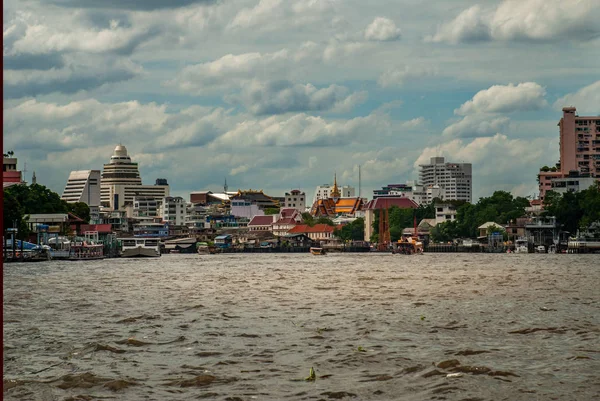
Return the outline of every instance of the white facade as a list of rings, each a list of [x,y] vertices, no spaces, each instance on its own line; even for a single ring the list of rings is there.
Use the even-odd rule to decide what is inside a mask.
[[[186,221],[186,204],[185,200],[181,197],[167,197],[163,198],[160,210],[162,219],[167,222],[171,225],[184,225]]]
[[[132,162],[124,145],[117,145],[109,163],[104,165],[101,180],[101,205],[112,210],[120,210],[133,203],[135,197],[146,197],[160,199],[169,196],[169,186],[165,180],[157,180],[157,185],[142,185],[142,181],[140,175],[137,163]]]
[[[331,197],[331,193],[333,190],[333,185],[325,184],[316,187],[314,200],[313,204],[320,199],[326,199]],[[342,198],[346,198],[355,197],[355,188],[351,186],[338,186],[339,191]]]
[[[288,193],[285,193],[284,202],[284,208],[293,208],[297,210],[302,213],[306,210],[306,194],[299,190],[293,190]]]
[[[255,216],[263,216],[264,212],[259,206],[247,200],[241,199],[236,199],[231,201],[231,207],[230,214],[237,217],[244,217],[250,220]]]
[[[90,222],[98,222],[100,218],[100,203],[101,199],[100,192],[100,186],[101,176],[99,170],[82,170],[78,171],[71,171],[65,188],[63,192],[62,199],[69,203],[83,202],[89,206],[90,210]]]
[[[448,221],[455,221],[457,212],[455,207],[450,204],[435,204],[435,225]]]
[[[551,190],[561,194],[568,192],[576,192],[585,190],[591,187],[597,183],[598,178],[590,177],[584,177],[570,176],[572,177],[560,178],[552,179]]]
[[[444,157],[432,157],[429,164],[420,165],[420,174],[419,178],[422,185],[427,188],[438,185],[441,190],[441,197],[446,200],[463,200],[468,202],[472,202],[472,167],[471,163],[455,163],[445,162]]]

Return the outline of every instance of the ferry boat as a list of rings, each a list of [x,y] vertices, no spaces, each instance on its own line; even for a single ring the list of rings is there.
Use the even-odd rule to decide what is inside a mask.
[[[600,252],[600,238],[579,238],[570,238],[567,244],[567,253],[593,253]]]
[[[310,249],[310,253],[313,255],[325,255],[326,253],[324,249],[320,247],[311,247]]]
[[[514,253],[528,253],[528,241],[526,238],[520,237],[515,241],[515,248]]]
[[[400,254],[409,255],[423,253],[423,246],[422,242],[416,240],[411,237],[406,238],[398,240],[395,247],[392,251],[393,254]]]
[[[104,259],[105,257],[103,253],[105,247],[101,244],[94,243],[87,241],[75,241],[71,243],[69,252],[69,256],[68,260],[93,260]]]
[[[138,257],[161,257],[160,248],[160,244],[159,239],[149,238],[127,238],[125,239],[121,239],[122,246],[121,253],[121,257],[129,258]]]

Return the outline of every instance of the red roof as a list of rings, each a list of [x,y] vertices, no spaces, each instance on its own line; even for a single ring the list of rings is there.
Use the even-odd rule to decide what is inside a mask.
[[[316,224],[315,226],[311,227],[307,225],[302,224],[296,226],[288,231],[289,234],[304,233],[318,233],[329,232],[333,233],[334,227],[330,226],[326,224]]]
[[[298,211],[294,208],[284,208],[280,210],[280,214],[281,218],[284,218],[293,217],[298,214]]]
[[[298,222],[293,218],[291,217],[287,217],[289,218],[283,218],[278,220],[273,224],[294,224]]]
[[[263,226],[272,225],[273,223],[273,215],[268,215],[264,216],[256,215],[258,216],[254,216],[248,224],[248,226]]]
[[[394,206],[404,209],[412,208],[416,208],[419,206],[414,201],[409,198],[403,197],[382,197],[369,201],[365,207],[365,209],[385,209],[390,208]]]
[[[82,233],[88,231],[96,231],[99,233],[111,233],[112,231],[111,224],[85,224],[81,225],[81,231]]]

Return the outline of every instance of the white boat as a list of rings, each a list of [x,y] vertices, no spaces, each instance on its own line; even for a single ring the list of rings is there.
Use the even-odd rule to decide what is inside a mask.
[[[121,239],[122,246],[121,253],[121,257],[131,258],[136,257],[160,257],[161,254],[160,249],[160,244],[159,239],[149,238],[127,238],[125,239]]]
[[[546,249],[544,245],[540,245],[536,247],[535,252],[538,253],[546,253]]]
[[[310,249],[310,253],[314,255],[325,255],[326,253],[324,249],[320,247],[311,247]]]
[[[520,237],[515,241],[515,253],[527,253],[529,252],[528,247],[528,242],[526,238]]]

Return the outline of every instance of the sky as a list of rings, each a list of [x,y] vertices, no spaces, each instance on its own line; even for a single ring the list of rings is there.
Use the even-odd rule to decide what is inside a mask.
[[[21,169],[27,162],[27,182],[35,170],[38,182],[61,194],[71,170],[101,169],[120,142],[139,165],[144,184],[152,184],[156,178],[168,178],[172,194],[189,199],[189,192],[197,190],[222,191],[225,178],[230,189],[261,189],[274,197],[299,187],[311,198],[317,185],[331,183],[335,172],[339,184],[358,187],[358,165],[362,166],[362,196],[371,197],[373,189],[418,178],[419,166],[434,156],[444,156],[448,161],[473,163],[473,201],[502,189],[523,197],[537,194],[536,175],[540,167],[558,162],[559,131],[557,126],[563,106],[575,106],[580,115],[600,115],[600,2],[596,0],[515,0],[495,1],[347,0],[4,0],[4,149],[15,151]]]

